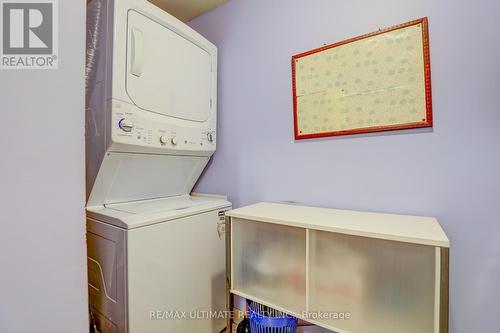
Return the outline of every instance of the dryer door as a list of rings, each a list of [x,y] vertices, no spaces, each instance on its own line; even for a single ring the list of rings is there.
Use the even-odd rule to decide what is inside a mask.
[[[168,116],[192,121],[203,122],[209,118],[212,107],[211,95],[212,91],[212,56],[204,49],[165,26],[138,12],[130,10],[128,16],[127,67],[126,89],[129,96],[136,105],[145,110]]]

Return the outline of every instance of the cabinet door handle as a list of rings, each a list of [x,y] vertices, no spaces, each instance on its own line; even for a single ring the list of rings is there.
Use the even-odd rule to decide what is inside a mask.
[[[144,47],[143,32],[135,28],[131,28],[131,44],[132,49],[131,56],[131,74],[135,76],[140,77],[142,74],[144,62]]]

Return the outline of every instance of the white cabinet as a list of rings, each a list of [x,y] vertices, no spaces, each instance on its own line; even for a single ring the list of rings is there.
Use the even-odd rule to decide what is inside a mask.
[[[438,222],[433,218],[370,213],[267,203],[261,203],[227,212],[231,237],[228,241],[228,277],[230,293],[254,300],[277,309],[289,312],[302,319],[337,332],[439,333],[448,331],[448,264],[449,242]]]

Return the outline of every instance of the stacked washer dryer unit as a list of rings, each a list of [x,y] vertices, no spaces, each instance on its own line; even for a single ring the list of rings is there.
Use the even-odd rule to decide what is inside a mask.
[[[208,316],[206,311],[225,310],[225,266],[224,233],[220,232],[224,211],[231,207],[224,197],[189,194],[216,148],[216,94],[217,48],[184,24],[145,0],[93,0],[88,7],[87,130],[87,184],[89,191],[87,210],[89,301],[93,320],[101,333],[167,333],[220,332],[225,326],[225,319]]]

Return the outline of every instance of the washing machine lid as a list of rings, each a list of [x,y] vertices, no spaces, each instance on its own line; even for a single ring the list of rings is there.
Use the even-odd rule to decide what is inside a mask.
[[[128,26],[126,91],[133,102],[142,109],[163,115],[191,121],[204,122],[210,118],[211,112],[215,112],[212,100],[212,94],[215,83],[212,63],[216,58],[199,44],[185,36],[179,31],[163,22],[157,21],[134,10],[128,10]]]
[[[123,203],[107,204],[103,206],[87,207],[87,216],[94,219],[125,229],[132,229],[169,221],[210,211],[219,210],[224,211],[232,207],[225,196],[197,194],[173,197],[145,200]]]
[[[184,210],[188,210],[194,208],[198,208],[207,204],[211,204],[216,201],[218,202],[221,199],[216,196],[214,200],[210,197],[185,195],[185,196],[167,198],[163,198],[133,202],[104,205],[107,208],[130,214],[138,215],[163,213],[168,214],[174,212],[180,213]]]

